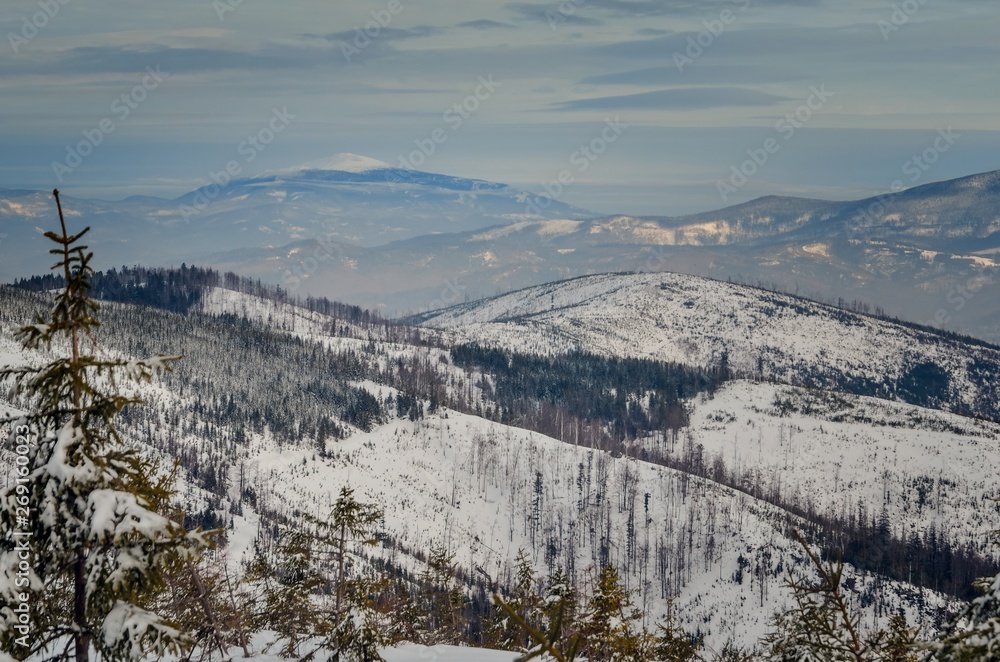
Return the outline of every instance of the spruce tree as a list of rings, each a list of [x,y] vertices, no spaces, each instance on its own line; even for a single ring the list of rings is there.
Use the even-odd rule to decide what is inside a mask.
[[[442,547],[432,547],[426,567],[420,578],[421,592],[420,604],[424,615],[425,642],[431,644],[453,644],[461,642],[464,636],[465,626],[463,612],[465,605],[465,596],[461,588],[456,584],[457,565],[452,554]]]
[[[693,637],[680,626],[671,611],[666,619],[657,625],[658,632],[655,638],[654,651],[656,660],[663,662],[686,662],[699,659],[699,653],[703,643],[700,637]]]
[[[651,638],[645,630],[637,631],[635,627],[641,619],[641,613],[634,605],[629,594],[624,588],[616,569],[609,565],[601,568],[593,594],[587,606],[587,612],[580,618],[580,628],[584,644],[580,654],[594,662],[636,662],[649,659],[651,652]]]
[[[246,581],[261,588],[252,610],[251,627],[255,631],[269,630],[275,633],[278,652],[282,657],[305,660],[314,658],[316,652],[315,639],[329,634],[330,630],[327,619],[314,600],[329,584],[320,568],[314,537],[305,531],[285,526],[281,531],[279,540],[272,554],[259,549],[247,572]],[[302,645],[308,642],[312,650],[302,653]]]
[[[391,582],[385,576],[366,576],[349,568],[354,545],[375,545],[374,531],[383,514],[376,506],[359,502],[350,488],[344,487],[327,520],[306,516],[301,528],[286,527],[274,554],[258,553],[248,578],[262,587],[254,622],[255,628],[272,630],[278,635],[279,655],[308,662],[321,656],[334,662],[365,662],[382,660],[378,648],[398,642],[400,630],[393,614],[385,612],[376,597],[393,592]]]
[[[507,606],[514,611],[529,625],[536,628],[540,627],[542,618],[542,598],[537,592],[534,571],[530,558],[525,550],[520,549],[515,562],[514,581],[509,598],[505,601]],[[508,615],[506,609],[494,603],[486,629],[487,642],[490,647],[506,650],[526,651],[532,646],[533,642],[529,633]]]
[[[792,530],[793,536],[805,552],[820,579],[814,580],[790,578],[788,584],[793,593],[795,607],[776,614],[772,622],[772,629],[763,640],[769,649],[770,659],[791,662],[908,662],[914,649],[915,633],[907,629],[905,620],[897,615],[890,620],[890,630],[861,631],[860,617],[851,607],[841,588],[844,565],[841,559],[824,563],[815,554],[798,531]]]
[[[382,660],[378,652],[378,646],[392,643],[389,619],[380,612],[372,596],[386,592],[391,586],[386,577],[365,577],[348,571],[348,558],[354,545],[376,545],[375,530],[384,515],[376,505],[359,502],[350,487],[343,487],[327,522],[315,522],[320,529],[320,543],[331,549],[337,567],[333,590],[335,598],[330,634],[322,644],[332,655],[334,662]]]
[[[505,613],[512,623],[523,630],[528,636],[531,642],[531,648],[515,661],[526,662],[533,659],[552,659],[558,662],[574,662],[583,643],[580,632],[574,628],[578,606],[577,595],[563,569],[558,567],[549,579],[546,595],[541,612],[543,623],[540,627],[527,621],[520,613],[497,594],[492,595],[495,605]]]
[[[931,659],[949,662],[959,662],[1000,659],[1000,573],[991,578],[981,578],[974,584],[981,593],[952,619],[941,636],[927,646]],[[1000,545],[1000,532],[994,532],[995,541]]]
[[[73,234],[68,233],[58,191],[54,191],[62,231],[45,233],[58,247],[52,250],[63,279],[63,290],[56,296],[49,317],[22,328],[17,335],[26,351],[66,350],[67,355],[40,366],[5,367],[0,372],[0,383],[8,383],[29,414],[0,420],[15,423],[16,479],[0,496],[0,646],[18,658],[41,653],[46,659],[88,662],[95,651],[104,660],[135,660],[147,653],[182,652],[193,640],[150,609],[163,585],[163,573],[198,559],[209,543],[202,531],[187,532],[180,524],[161,514],[171,494],[165,481],[157,479],[158,469],[120,437],[113,420],[124,407],[140,401],[116,392],[120,376],[147,383],[153,374],[179,357],[160,356],[146,360],[98,357],[93,340],[99,306],[89,296],[92,254],[79,242],[89,229]],[[19,610],[28,609],[26,632]]]

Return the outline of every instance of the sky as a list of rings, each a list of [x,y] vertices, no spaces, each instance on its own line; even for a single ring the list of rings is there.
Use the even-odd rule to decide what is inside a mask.
[[[1000,169],[1000,41],[1000,3],[992,0],[556,0],[544,2],[460,2],[456,0],[168,0],[3,0],[0,32],[0,188],[60,189],[73,196],[113,199],[139,194],[173,197],[202,185],[235,157],[250,175],[348,152],[427,171],[503,182],[601,213],[673,215],[714,209],[769,194],[848,200],[882,193],[901,177],[909,185]],[[941,131],[953,137],[942,151]]]

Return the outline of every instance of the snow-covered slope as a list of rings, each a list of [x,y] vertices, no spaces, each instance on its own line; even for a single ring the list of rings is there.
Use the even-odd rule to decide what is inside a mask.
[[[691,402],[690,424],[685,433],[702,446],[708,466],[717,458],[728,468],[737,484],[764,484],[765,491],[782,493],[786,500],[812,508],[819,515],[842,519],[862,502],[871,517],[879,516],[883,505],[892,522],[893,534],[903,539],[915,532],[923,536],[931,528],[954,543],[991,556],[996,552],[988,543],[987,533],[997,527],[997,510],[984,506],[984,498],[1000,496],[1000,489],[994,484],[995,466],[1000,466],[1000,424],[885,399],[766,382],[736,381],[726,385],[712,397]],[[215,287],[202,296],[202,312],[225,313],[246,317],[332,347],[362,347],[362,341],[330,338],[330,319],[318,313]],[[463,375],[441,359],[448,353],[424,348],[441,370],[455,379]],[[413,355],[413,348],[383,346],[392,361]],[[662,437],[643,440],[642,447],[654,451],[666,451]],[[357,338],[365,337],[359,330],[344,328]],[[828,353],[836,350],[832,341],[825,348]],[[684,452],[675,441],[675,456]]]
[[[996,387],[1000,380],[1000,349],[968,344],[930,332],[759,289],[692,276],[658,272],[654,274],[603,274],[538,286],[428,314],[423,319],[426,326],[452,330],[457,338],[527,352],[547,354],[578,350],[619,357],[641,357],[700,366],[721,364],[723,355],[737,374],[798,384],[839,389],[1000,418]]]
[[[328,512],[342,484],[385,507],[385,533],[399,544],[381,552],[395,564],[419,572],[420,564],[407,553],[438,545],[448,548],[466,572],[481,567],[494,578],[506,577],[519,548],[528,549],[539,571],[570,564],[571,574],[584,581],[602,561],[618,565],[650,624],[665,615],[670,600],[686,629],[702,631],[717,650],[730,640],[750,647],[765,633],[770,615],[791,598],[783,584],[787,571],[808,572],[800,549],[787,535],[785,511],[713,482],[671,469],[570,445],[534,433],[451,411],[416,422],[396,421],[340,444],[329,461],[314,461],[311,451],[278,447],[260,439],[247,450],[247,466],[269,505],[288,515],[300,509],[320,516]],[[905,595],[913,589],[890,582],[880,584],[872,577],[848,571],[858,581],[852,600],[859,606],[876,594],[891,611],[902,605],[915,623],[931,626],[933,607],[944,604],[927,592],[929,610],[921,612]],[[875,611],[867,610],[866,625],[874,623]]]
[[[391,169],[396,166],[368,157],[351,153],[338,153],[329,157],[307,162],[293,167],[268,171],[263,174],[268,175],[296,174],[308,171],[337,171],[355,173],[365,173],[377,170]]]
[[[688,431],[692,445],[702,447],[706,465],[712,466],[718,458],[734,476],[736,483],[777,495],[825,517],[846,520],[863,509],[869,522],[881,516],[883,508],[893,534],[904,541],[915,534],[923,537],[931,530],[962,547],[967,545],[984,555],[997,556],[998,549],[989,543],[989,533],[997,528],[1000,511],[990,500],[1000,497],[995,468],[1000,465],[1000,424],[884,400],[774,384],[738,381],[727,384],[713,398],[694,401]],[[663,447],[661,440],[647,439],[643,446],[652,450]]]
[[[700,474],[561,442],[541,434],[445,408],[413,421],[391,413],[364,429],[336,420],[348,430],[342,438],[317,439],[303,423],[314,409],[293,410],[287,392],[337,418],[344,409],[328,388],[367,390],[375,403],[394,402],[402,385],[351,376],[384,374],[391,365],[435,370],[444,385],[483,398],[469,383],[479,378],[450,363],[448,348],[328,335],[332,327],[321,315],[223,290],[210,290],[202,301],[202,313],[238,315],[252,321],[226,326],[224,320],[110,304],[102,312],[104,349],[123,353],[147,336],[187,356],[169,379],[135,392],[150,401],[149,414],[135,416],[126,436],[157,454],[182,458],[191,470],[182,497],[200,511],[208,498],[224,513],[244,508],[230,536],[235,564],[248,559],[260,514],[292,523],[302,511],[325,516],[342,485],[384,508],[383,547],[374,552],[400,568],[419,573],[422,557],[433,544],[447,547],[468,577],[481,568],[495,579],[507,579],[519,548],[528,550],[540,573],[565,565],[583,584],[600,563],[616,564],[652,624],[671,604],[686,629],[701,631],[716,650],[730,640],[751,646],[765,630],[772,612],[788,602],[787,571],[809,572],[788,531],[804,522],[787,510]],[[996,425],[908,405],[855,397],[830,396],[791,387],[742,381],[728,384],[713,398],[691,402],[691,426],[672,441],[683,454],[687,434],[710,466],[717,455],[735,475],[781,485],[781,492],[813,502],[818,513],[865,505],[871,514],[881,509],[883,494],[895,535],[934,526],[957,542],[970,541],[989,524],[989,471],[999,460]],[[723,284],[663,275],[638,287],[650,310],[640,310],[628,331],[631,277],[609,276],[560,284],[516,302],[487,301],[492,316],[446,333],[548,352],[580,345],[598,352],[642,356],[649,334],[673,317],[696,339],[696,318],[681,316],[689,300],[705,306],[703,334],[724,348],[737,333],[729,326],[713,327]],[[849,569],[852,601],[863,609],[866,626],[903,608],[911,623],[933,626],[935,608],[945,603],[938,594]],[[10,339],[16,316],[29,319],[45,302],[27,293],[1,290],[9,304],[0,311],[0,361],[46,358],[20,353]],[[776,313],[797,304],[800,325],[834,324],[837,312],[796,300],[783,303],[752,299],[759,291],[743,287],[742,312],[755,321],[766,303]],[[264,425],[236,429],[232,419],[211,418],[210,412],[239,406],[232,399],[261,395],[276,406]],[[847,323],[807,360],[860,361],[848,351],[855,340]],[[533,325],[533,307],[563,313],[578,337],[545,330],[550,318]],[[617,310],[618,335],[602,336],[590,323],[615,327],[599,313]],[[666,438],[635,439],[632,449],[664,449]],[[712,353],[692,353],[677,360],[711,362]],[[323,346],[343,353],[311,364]],[[214,478],[215,494],[200,490],[207,472]],[[666,295],[678,308],[654,306]],[[705,301],[695,301],[699,283],[705,287]],[[267,351],[251,351],[250,342],[265,344]],[[775,372],[786,356],[773,353]],[[345,356],[352,360],[350,372],[340,367]],[[452,315],[476,315],[476,306]],[[773,346],[781,339],[764,335]]]

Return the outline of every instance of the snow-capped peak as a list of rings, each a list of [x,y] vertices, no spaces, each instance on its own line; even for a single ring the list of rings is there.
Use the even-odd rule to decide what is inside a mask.
[[[360,173],[383,169],[394,168],[392,165],[372,158],[351,153],[338,153],[329,157],[308,162],[278,171],[272,171],[276,173],[295,173],[307,171],[326,170]]]

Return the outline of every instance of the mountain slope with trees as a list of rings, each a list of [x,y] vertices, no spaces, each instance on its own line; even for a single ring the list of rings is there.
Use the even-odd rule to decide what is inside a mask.
[[[187,511],[186,523],[221,528],[226,571],[205,576],[210,583],[244,575],[247,591],[260,591],[265,577],[311,592],[330,619],[295,625],[281,644],[301,655],[304,631],[323,638],[339,632],[336,599],[343,582],[306,564],[288,576],[276,569],[285,559],[343,558],[350,580],[382,582],[373,603],[357,603],[376,621],[388,612],[403,614],[410,641],[497,645],[492,590],[516,598],[520,557],[528,559],[538,585],[564,571],[585,612],[615,587],[601,570],[613,567],[621,587],[640,610],[633,633],[670,621],[712,652],[734,647],[763,651],[761,637],[771,629],[771,613],[793,604],[786,572],[808,574],[812,567],[791,532],[799,528],[822,554],[845,556],[844,591],[865,632],[887,627],[898,612],[930,634],[944,626],[957,596],[965,597],[972,578],[998,570],[988,547],[970,542],[992,520],[987,501],[960,496],[983,488],[977,466],[996,464],[996,425],[944,410],[957,408],[952,400],[928,401],[928,407],[844,392],[747,380],[737,354],[687,352],[673,357],[636,355],[614,339],[606,346],[581,342],[596,337],[580,316],[579,344],[543,345],[546,328],[529,314],[466,326],[472,332],[499,328],[496,338],[408,326],[326,301],[297,302],[278,290],[185,267],[187,275],[134,272],[122,298],[141,296],[143,303],[106,303],[102,310],[101,351],[115,360],[141,356],[162,343],[186,357],[159,383],[124,390],[149,402],[149,407],[122,411],[122,435],[146,455],[179,461],[177,506]],[[816,309],[798,299],[803,324],[843,322],[827,350],[850,358],[853,327],[864,322],[893,334],[923,334],[928,354],[963,361],[992,356],[993,348],[865,317]],[[11,332],[51,306],[48,282],[31,290],[0,287],[0,350],[8,364],[46,360],[46,353],[18,351]],[[382,512],[368,534],[375,546],[352,544],[347,556],[327,525],[344,487]],[[927,467],[904,450],[929,449],[937,443],[953,473],[922,484]],[[829,463],[846,459],[871,468],[851,485],[836,483],[829,500]],[[543,301],[570,301],[563,310],[576,311],[572,281],[508,307],[522,312]],[[873,498],[884,465],[869,459],[891,446],[901,463],[881,485],[892,490],[884,509]],[[773,351],[768,369],[794,383],[808,357]],[[907,550],[917,569],[877,563],[869,553],[873,547]],[[838,440],[857,440],[840,460],[835,453],[812,468],[804,455]],[[784,310],[773,294],[744,288],[744,308]],[[702,321],[711,337],[711,288],[701,302],[679,288],[685,300],[705,307]],[[629,291],[592,289],[623,309]],[[244,610],[260,615],[260,592],[247,595]],[[929,530],[932,511],[956,526]],[[30,405],[9,391],[2,396],[22,411]],[[279,635],[287,622],[258,622]],[[784,449],[791,466],[771,461]]]

